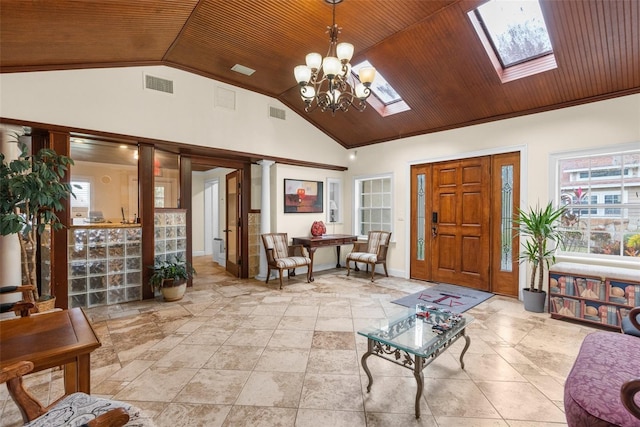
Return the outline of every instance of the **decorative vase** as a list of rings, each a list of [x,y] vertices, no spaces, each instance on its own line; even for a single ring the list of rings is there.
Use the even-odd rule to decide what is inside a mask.
[[[187,285],[186,281],[183,281],[176,284],[173,279],[165,279],[162,286],[161,290],[164,300],[169,302],[181,300],[185,294]]]
[[[536,292],[532,292],[527,288],[523,290],[523,297],[524,307],[526,311],[538,313],[543,313],[545,305],[546,297],[546,291]]]
[[[320,236],[327,233],[326,232],[326,228],[325,224],[321,221],[314,221],[311,228],[311,235],[315,237]]]

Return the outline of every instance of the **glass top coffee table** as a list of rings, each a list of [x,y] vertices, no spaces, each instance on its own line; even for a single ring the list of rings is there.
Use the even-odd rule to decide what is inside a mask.
[[[463,357],[470,345],[470,337],[466,335],[465,329],[473,320],[472,316],[453,313],[449,311],[429,306],[418,305],[414,308],[407,310],[394,318],[381,320],[375,325],[359,331],[358,334],[368,338],[368,351],[363,355],[361,360],[362,366],[368,377],[367,393],[371,390],[373,378],[367,364],[367,360],[370,356],[374,355],[408,369],[412,370],[417,383],[417,390],[415,404],[415,412],[416,418],[420,418],[420,399],[424,386],[423,369],[460,338],[464,338],[465,344],[460,356],[461,369],[464,369]]]

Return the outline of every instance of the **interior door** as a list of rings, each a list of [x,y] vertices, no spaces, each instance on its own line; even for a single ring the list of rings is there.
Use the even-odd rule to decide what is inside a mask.
[[[226,270],[236,277],[240,277],[242,259],[241,258],[241,236],[242,232],[241,209],[241,175],[240,171],[235,171],[226,175],[226,227],[224,231],[226,238]]]
[[[489,218],[490,208],[490,156],[480,157],[439,163],[435,163],[432,170],[431,227],[431,252],[432,280],[464,286],[482,290],[490,290],[489,278],[490,226]]]

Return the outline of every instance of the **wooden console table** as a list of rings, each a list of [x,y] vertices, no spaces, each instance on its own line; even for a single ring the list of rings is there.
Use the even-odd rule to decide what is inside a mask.
[[[69,310],[57,311],[13,319],[0,321],[0,368],[24,360],[34,362],[34,372],[58,366],[64,365],[65,395],[80,391],[90,394],[90,353],[101,346],[100,342],[84,312],[79,308],[74,308]]]
[[[353,235],[337,234],[333,235],[326,235],[314,237],[315,236],[307,237],[294,237],[292,243],[302,245],[308,250],[311,261],[311,270],[310,281],[314,281],[313,274],[313,265],[314,253],[318,248],[336,246],[337,262],[336,268],[340,268],[340,245],[351,244],[357,242],[357,236]]]

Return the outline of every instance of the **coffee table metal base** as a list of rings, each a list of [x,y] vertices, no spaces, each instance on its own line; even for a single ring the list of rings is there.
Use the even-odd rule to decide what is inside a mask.
[[[368,338],[368,351],[362,356],[361,361],[362,366],[368,378],[367,392],[370,392],[373,382],[373,378],[367,364],[367,359],[372,355],[382,358],[405,368],[412,370],[417,383],[417,389],[415,403],[415,413],[416,419],[420,419],[420,399],[422,395],[424,384],[423,369],[430,364],[442,353],[460,338],[464,338],[465,345],[460,355],[460,365],[463,370],[464,366],[463,358],[470,345],[470,337],[466,335],[464,328],[459,333],[453,336],[427,358],[411,354],[387,344]]]

